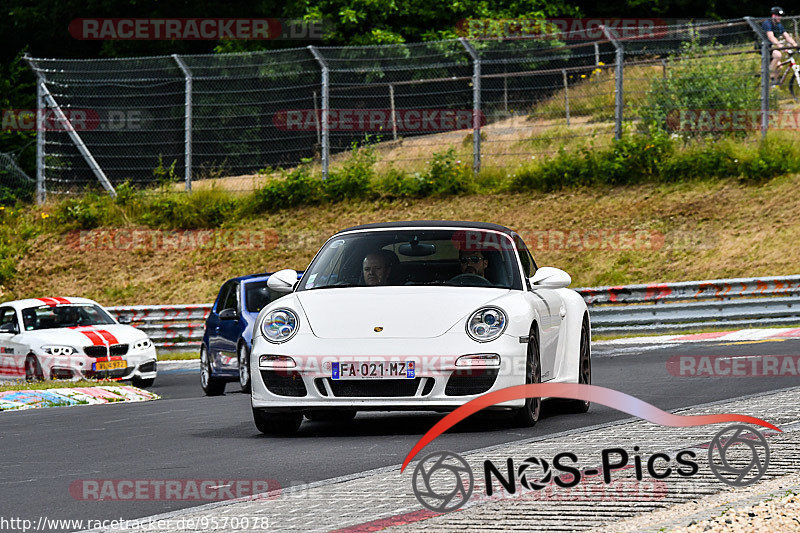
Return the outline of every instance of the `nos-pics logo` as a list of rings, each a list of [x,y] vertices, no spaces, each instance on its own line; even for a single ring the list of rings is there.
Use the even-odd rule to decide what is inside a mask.
[[[581,469],[577,464],[579,460],[576,454],[568,452],[559,453],[551,461],[538,457],[529,457],[517,463],[510,457],[500,466],[488,459],[483,462],[484,484],[487,498],[495,494],[495,485],[504,490],[504,494],[515,494],[519,491],[539,491],[552,484],[565,488],[575,487],[587,476],[602,474],[603,483],[610,485],[613,471],[628,468],[632,462],[636,477],[640,482],[645,475],[658,480],[672,476],[693,477],[699,470],[695,452],[683,449],[673,457],[666,453],[640,454],[638,445],[631,454],[621,447],[602,450],[600,460],[602,467]],[[432,511],[446,513],[460,508],[471,498],[475,485],[475,476],[470,466],[463,457],[451,451],[438,451],[425,456],[414,469],[411,488],[419,502]],[[721,430],[714,436],[708,449],[708,464],[713,474],[722,482],[735,487],[747,486],[761,480],[768,466],[770,456],[768,444],[762,434],[744,425],[732,425]]]

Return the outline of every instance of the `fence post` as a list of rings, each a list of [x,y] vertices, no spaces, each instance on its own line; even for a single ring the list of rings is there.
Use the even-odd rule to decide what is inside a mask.
[[[37,96],[41,96],[43,109],[46,104],[53,108],[57,119],[65,130],[93,173],[101,184],[112,197],[117,197],[116,191],[82,139],[47,87],[44,78],[40,73],[34,62],[26,55],[24,58],[36,73],[38,82],[37,91]],[[41,161],[37,161],[37,167],[41,164],[42,180],[42,187],[44,176],[44,146],[42,145]],[[43,120],[43,114],[42,117],[37,117],[37,127],[40,126],[39,120]],[[37,144],[37,157],[39,157],[39,147]],[[37,168],[37,181],[40,168]],[[45,128],[41,123],[41,129]]]
[[[562,73],[564,92],[565,103],[565,107],[566,125],[570,127],[570,111],[569,104],[568,87],[568,83],[566,69],[562,69]]]
[[[185,156],[185,188],[187,192],[191,191],[192,185],[192,89],[192,74],[189,68],[177,54],[172,54],[173,58],[183,73],[185,78],[185,144],[184,148]]]
[[[37,202],[40,206],[45,203],[46,199],[45,162],[45,135],[44,118],[46,105],[45,102],[43,86],[45,82],[44,76],[37,78],[37,114],[36,121],[37,131],[36,129],[37,140],[36,157],[37,161],[36,192]]]
[[[481,126],[481,62],[479,54],[466,39],[462,37],[459,40],[473,60],[473,171],[475,175],[479,174],[481,162],[481,142],[480,138]]]
[[[397,141],[397,131],[396,110],[395,103],[394,88],[393,84],[389,84],[390,105],[392,126],[393,140]]]
[[[770,43],[761,32],[760,28],[756,22],[750,17],[744,17],[745,21],[749,24],[759,40],[761,45],[761,130],[762,138],[766,137],[769,124],[769,107],[770,85],[770,78],[769,65],[771,57],[771,50]]]
[[[612,36],[605,26],[600,26],[607,39],[614,45],[616,52],[615,77],[615,140],[620,140],[622,133],[623,110],[624,102],[623,70],[624,52],[623,45]]]
[[[599,66],[600,60],[600,58],[599,43],[595,41],[593,44],[594,44],[595,62],[595,66]]]
[[[327,63],[318,50],[312,44],[307,47],[321,67],[321,103],[322,111],[321,115],[322,129],[322,145],[321,149],[322,179],[326,180],[328,176],[329,158],[329,121],[328,117],[329,109],[329,71]]]

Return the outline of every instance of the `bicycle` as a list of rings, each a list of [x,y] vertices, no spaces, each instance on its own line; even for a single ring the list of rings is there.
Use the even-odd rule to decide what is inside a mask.
[[[800,64],[795,59],[794,50],[789,50],[789,59],[778,64],[778,69],[788,66],[783,72],[779,78],[776,86],[782,86],[785,81],[789,79],[788,85],[789,91],[794,99],[797,100],[800,98]]]

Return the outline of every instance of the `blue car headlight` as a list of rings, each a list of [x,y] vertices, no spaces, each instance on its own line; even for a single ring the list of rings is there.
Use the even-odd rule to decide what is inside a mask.
[[[261,329],[264,336],[269,342],[280,343],[287,341],[293,337],[297,330],[299,325],[299,321],[297,315],[289,309],[283,308],[279,308],[268,313],[261,325]]]
[[[473,339],[479,342],[489,342],[495,340],[500,337],[506,328],[508,321],[506,314],[500,308],[494,307],[487,307],[480,309],[473,313],[467,322],[466,329],[469,336]]]

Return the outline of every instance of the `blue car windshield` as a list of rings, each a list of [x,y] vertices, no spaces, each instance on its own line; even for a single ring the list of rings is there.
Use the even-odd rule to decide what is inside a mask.
[[[433,229],[405,230],[392,229],[352,233],[334,237],[325,244],[308,269],[298,287],[298,291],[340,287],[426,285],[487,287],[521,289],[522,283],[516,251],[510,237],[503,233],[485,230],[456,229],[442,230]]]
[[[245,297],[245,309],[250,313],[258,313],[265,306],[277,297],[283,295],[274,293],[267,287],[267,280],[262,281],[255,281],[246,283],[244,291]]]

